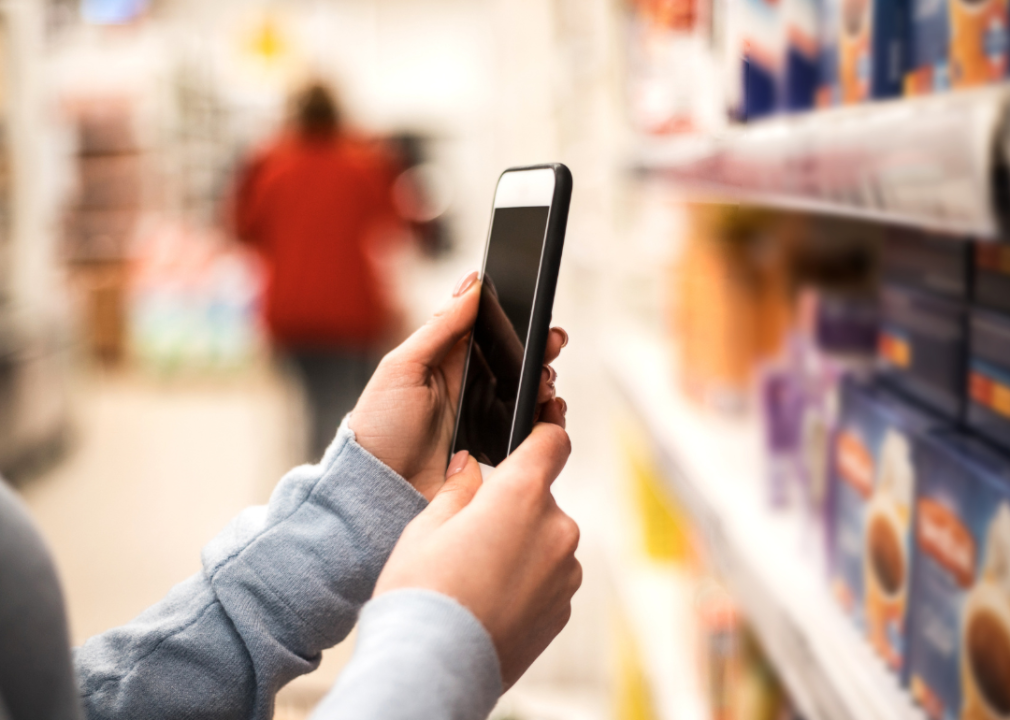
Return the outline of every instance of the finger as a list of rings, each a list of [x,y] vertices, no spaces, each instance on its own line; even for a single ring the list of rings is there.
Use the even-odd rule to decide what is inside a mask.
[[[446,480],[423,513],[428,521],[439,525],[445,522],[467,506],[480,488],[482,481],[480,467],[476,460],[465,451],[460,451],[453,456],[446,471]]]
[[[547,489],[558,476],[565,465],[571,453],[571,444],[567,433],[557,424],[540,421],[534,428],[532,432],[498,467],[495,472],[495,478],[501,478],[506,482],[509,477],[520,477],[540,484]]]
[[[549,330],[544,359],[544,364],[550,364],[559,356],[562,349],[568,344],[569,338],[567,332],[563,329],[559,327],[554,327]]]
[[[470,330],[475,322],[480,294],[478,274],[475,270],[461,279],[453,296],[433,317],[414,333],[392,353],[399,360],[421,363],[430,367],[440,364],[442,360]]]
[[[542,369],[537,401],[539,403],[543,403],[555,397],[556,393],[556,385],[555,385],[557,374],[555,370],[549,366],[544,366]]]
[[[546,402],[541,406],[539,418],[540,422],[549,423],[560,426],[562,429],[566,429],[566,421],[567,403],[561,398],[555,398]]]

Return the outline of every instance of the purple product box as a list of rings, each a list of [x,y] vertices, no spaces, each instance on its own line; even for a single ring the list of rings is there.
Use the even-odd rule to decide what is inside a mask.
[[[906,678],[913,697],[932,720],[995,720],[1010,716],[1010,458],[973,438],[953,432],[933,434],[917,448],[916,465],[919,481],[916,504],[912,583],[909,612]]]
[[[905,652],[905,619],[911,564],[910,537],[916,478],[913,453],[919,437],[943,424],[936,416],[903,400],[879,386],[848,381],[843,384],[838,429],[835,438],[832,468],[834,534],[831,586],[836,598],[885,663],[896,672],[901,669]]]

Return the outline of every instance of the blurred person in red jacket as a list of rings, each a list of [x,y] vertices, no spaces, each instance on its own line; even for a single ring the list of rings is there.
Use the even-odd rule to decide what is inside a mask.
[[[239,176],[234,193],[233,226],[239,238],[256,248],[266,263],[265,320],[276,347],[292,360],[305,390],[311,416],[311,451],[317,460],[324,452],[344,415],[351,410],[373,372],[394,326],[393,305],[375,263],[383,245],[402,230],[392,203],[392,184],[396,176],[396,164],[373,144],[352,138],[341,125],[338,107],[330,90],[321,83],[312,83],[295,97],[292,123],[268,147],[251,158]]]

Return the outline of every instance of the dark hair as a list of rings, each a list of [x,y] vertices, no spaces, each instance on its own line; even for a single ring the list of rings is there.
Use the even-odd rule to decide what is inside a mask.
[[[294,118],[296,127],[300,134],[313,137],[326,136],[332,135],[338,130],[340,115],[333,93],[322,83],[314,82],[298,93],[295,99],[295,109]]]

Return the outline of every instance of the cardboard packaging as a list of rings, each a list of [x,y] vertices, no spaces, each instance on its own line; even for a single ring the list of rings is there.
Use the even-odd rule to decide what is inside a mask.
[[[966,388],[967,326],[967,310],[963,303],[920,292],[896,285],[885,285],[881,293],[883,318],[878,341],[878,356],[881,362],[881,378],[887,385],[955,421],[962,417]]]
[[[959,300],[969,300],[971,287],[970,280],[973,250],[972,243],[964,239],[905,229],[891,229],[886,236],[881,257],[882,271],[885,281]]]
[[[838,430],[835,440],[832,470],[834,543],[831,576],[832,590],[840,603],[888,666],[897,672],[901,669],[905,653],[905,623],[911,565],[910,540],[916,473],[913,462],[913,448],[921,436],[943,424],[934,415],[907,403],[880,387],[848,381],[843,386]]]
[[[779,83],[783,70],[785,43],[781,3],[777,0],[728,0],[726,17],[729,78],[728,98],[731,115],[742,121],[750,121],[773,114],[779,106]]]
[[[976,305],[998,311],[1010,315],[1010,246],[994,243],[977,243],[974,249],[974,279],[973,298]]]
[[[840,7],[840,0],[822,0],[819,9],[819,45],[818,84],[816,96],[816,106],[821,109],[841,104],[841,93],[839,73]]]
[[[819,6],[817,0],[782,0],[782,12],[785,31],[785,44],[781,99],[782,108],[787,112],[805,111],[814,107],[817,93],[820,56],[819,39]]]
[[[1010,451],[1010,317],[982,310],[974,309],[970,320],[971,354],[969,360],[969,395],[966,421],[969,427],[986,439]]]
[[[839,74],[842,103],[858,103],[863,101],[897,96],[901,94],[905,59],[905,46],[907,31],[907,0],[841,0],[840,9]]]
[[[950,43],[950,65],[951,85],[955,88],[963,88],[1001,81],[1007,73],[1008,37],[1008,0],[949,0],[951,36]]]
[[[911,605],[909,609],[907,679],[913,697],[932,720],[996,720],[1010,716],[1010,459],[974,439],[954,433],[939,433],[919,445],[916,461],[919,484],[917,492]]]

